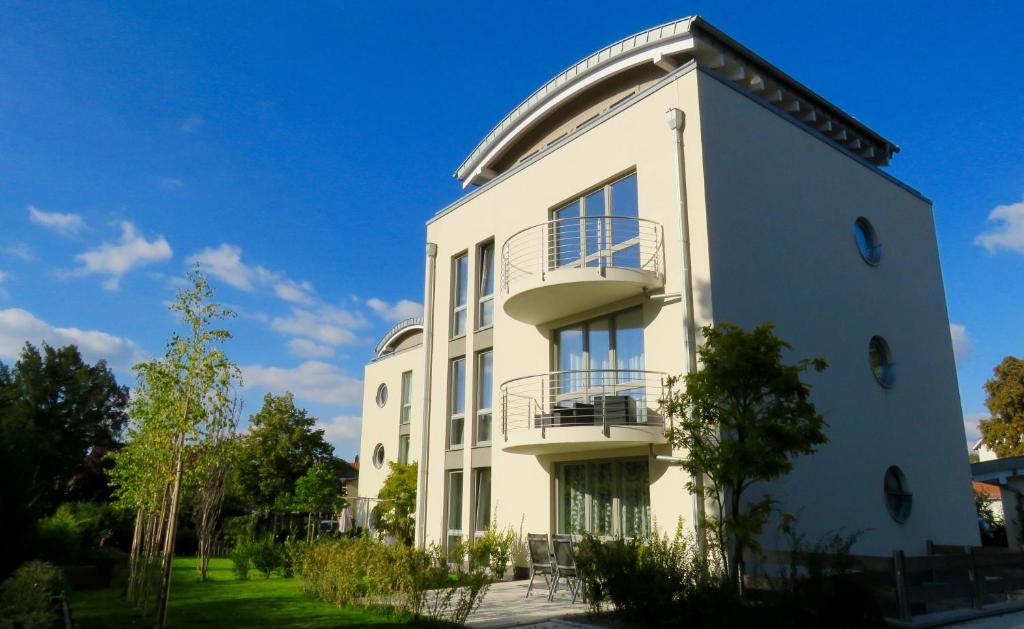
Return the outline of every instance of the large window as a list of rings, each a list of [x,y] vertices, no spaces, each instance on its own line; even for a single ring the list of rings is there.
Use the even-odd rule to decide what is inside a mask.
[[[410,423],[412,412],[412,371],[407,371],[402,374],[401,383],[401,410],[400,423],[404,425]]]
[[[401,465],[409,465],[410,434],[399,435],[399,449],[398,460]]]
[[[489,350],[478,354],[477,371],[477,399],[476,444],[487,444],[491,442],[492,420],[493,376],[493,351]]]
[[[452,299],[453,307],[451,336],[456,337],[466,334],[468,310],[467,309],[469,272],[468,255],[464,253],[453,260],[453,289]]]
[[[447,547],[449,554],[463,535],[462,522],[463,488],[463,473],[459,471],[448,472],[447,484],[448,496],[446,519]]]
[[[479,267],[478,290],[479,300],[477,320],[477,328],[483,328],[493,326],[494,308],[494,243],[490,242],[481,246],[478,253]]]
[[[553,259],[549,261],[551,267],[570,266],[604,267],[613,266],[633,268],[641,268],[639,240],[637,182],[635,173],[615,181],[572,201],[553,212]]]
[[[451,397],[450,401],[449,448],[460,447],[463,443],[465,416],[465,395],[466,373],[465,357],[461,357],[451,361],[449,390]]]
[[[640,537],[650,534],[651,527],[648,461],[644,460],[613,460],[609,461],[586,461],[558,464],[558,477],[557,529],[561,533],[589,533],[600,536]]]
[[[490,468],[481,468],[474,471],[475,479],[474,496],[475,500],[474,521],[474,530],[475,536],[482,536],[490,524],[491,512],[491,472]]]
[[[557,330],[555,334],[557,379],[551,383],[556,402],[560,404],[578,401],[592,401],[594,396],[618,395],[631,397],[638,414],[634,421],[645,421],[644,415],[646,407],[644,380],[644,352],[642,308],[635,308]]]

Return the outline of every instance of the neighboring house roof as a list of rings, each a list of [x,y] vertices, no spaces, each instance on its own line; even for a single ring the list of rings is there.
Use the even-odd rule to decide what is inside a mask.
[[[998,485],[977,481],[972,481],[972,486],[974,493],[990,499],[997,500],[1001,499],[1001,492]]]
[[[643,31],[625,38],[590,55],[557,75],[528,97],[501,120],[478,144],[456,169],[454,176],[464,182],[464,186],[486,182],[497,174],[492,167],[516,141],[554,113],[560,106],[585,90],[626,71],[651,63],[669,72],[688,60],[696,60],[701,66],[718,72],[735,85],[758,96],[862,159],[878,166],[885,166],[900,148],[720,31],[698,16],[691,16]]]
[[[1004,484],[1009,478],[1024,476],[1024,456],[1015,456],[971,463],[972,478],[977,481]]]

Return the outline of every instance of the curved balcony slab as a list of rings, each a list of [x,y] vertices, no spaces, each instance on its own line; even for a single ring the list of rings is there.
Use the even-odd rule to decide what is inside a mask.
[[[539,455],[594,451],[650,444],[655,445],[667,443],[664,426],[658,424],[623,424],[609,426],[607,437],[602,426],[557,426],[540,429],[509,431],[507,438],[501,445],[503,451],[513,453]]]
[[[641,269],[609,267],[602,268],[557,268],[540,275],[525,277],[516,282],[514,288],[505,299],[503,306],[505,313],[517,320],[534,325],[540,324],[638,295],[663,287],[664,279],[659,273]]]

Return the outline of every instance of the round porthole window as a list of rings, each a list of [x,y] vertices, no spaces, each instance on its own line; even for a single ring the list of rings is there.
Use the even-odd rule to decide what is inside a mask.
[[[376,394],[376,402],[378,406],[382,408],[386,405],[388,397],[388,389],[386,384],[381,383],[378,388]]]
[[[894,369],[889,346],[885,339],[879,336],[873,336],[869,343],[869,357],[871,369],[874,376],[880,385],[887,388],[892,386],[894,378]]]
[[[374,449],[373,454],[372,461],[375,468],[379,469],[383,466],[385,459],[385,453],[384,448],[382,444],[378,443]]]
[[[884,479],[884,489],[887,509],[891,517],[898,523],[905,523],[912,512],[912,496],[905,475],[898,466],[891,466],[887,469]]]
[[[877,234],[872,224],[865,217],[860,217],[855,221],[854,228],[854,234],[857,247],[863,260],[871,265],[876,265],[880,262],[881,254],[881,245],[879,244]]]

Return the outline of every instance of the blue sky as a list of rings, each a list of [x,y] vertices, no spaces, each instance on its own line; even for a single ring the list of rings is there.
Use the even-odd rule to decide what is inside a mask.
[[[245,369],[251,413],[262,391],[288,388],[321,420],[340,455],[349,458],[357,452],[362,368],[378,338],[395,320],[415,312],[421,299],[424,220],[463,192],[450,173],[499,118],[550,77],[590,52],[633,32],[695,12],[903,147],[889,171],[933,199],[951,321],[956,325],[960,384],[969,434],[984,408],[981,386],[1003,355],[1024,355],[1024,101],[1020,95],[1024,5],[866,2],[847,6],[831,3],[591,3],[66,3],[5,2],[0,12],[0,359],[9,362],[25,340],[81,344],[89,358],[107,357],[125,383],[133,360],[159,353],[173,323],[164,306],[191,259],[203,260],[222,301],[239,310],[229,354]]]

